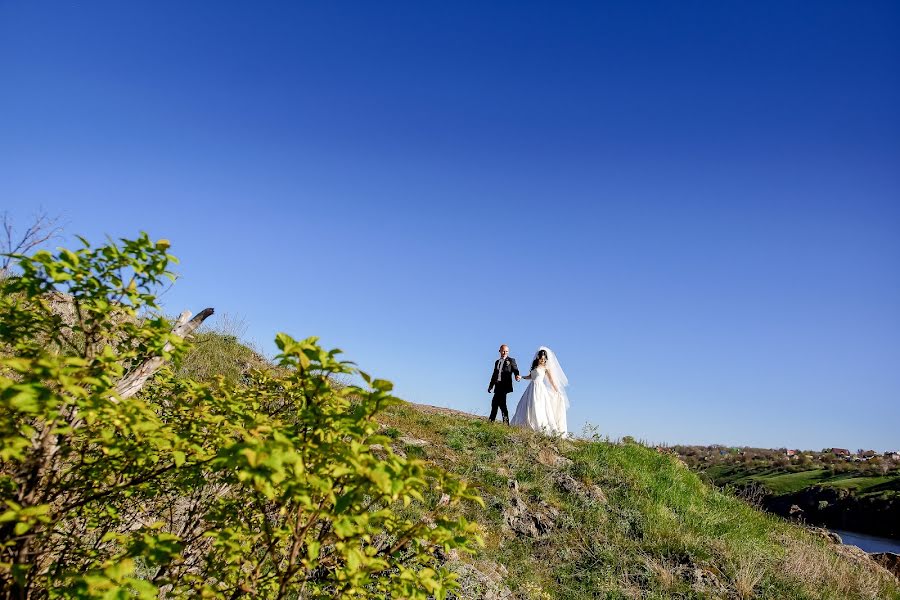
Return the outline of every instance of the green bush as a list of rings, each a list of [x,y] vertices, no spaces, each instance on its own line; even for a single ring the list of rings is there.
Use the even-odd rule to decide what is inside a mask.
[[[189,345],[171,333],[171,323],[156,315],[155,290],[170,273],[167,241],[152,242],[144,233],[138,239],[100,247],[16,257],[22,274],[3,280],[0,309],[0,598],[176,597],[232,598],[243,595],[271,598],[390,597],[416,598],[443,597],[455,586],[454,576],[438,564],[437,551],[472,551],[479,541],[474,525],[441,512],[459,501],[481,502],[463,482],[421,462],[395,455],[373,417],[395,401],[389,382],[369,377],[312,338],[300,341],[279,333],[278,370],[254,372],[237,385],[233,378],[202,383],[164,368],[139,395],[123,400],[114,387],[129,372],[154,357],[177,361]],[[412,520],[403,507],[415,502],[432,515]],[[335,377],[362,377],[367,386],[334,385]]]

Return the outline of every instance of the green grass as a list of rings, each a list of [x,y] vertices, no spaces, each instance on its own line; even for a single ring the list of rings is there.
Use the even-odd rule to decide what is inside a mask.
[[[828,481],[828,486],[838,488],[851,489],[861,493],[867,492],[876,488],[892,487],[897,490],[898,477],[887,476],[863,477],[858,476],[854,477],[853,476]]]
[[[820,485],[827,480],[827,471],[819,469],[820,470],[803,471],[795,473],[786,473],[770,475],[753,475],[747,478],[747,479],[763,483],[769,490],[778,495],[796,492],[812,485]]]
[[[234,329],[240,327],[226,317],[224,325],[217,329],[203,328],[193,334],[191,348],[181,362],[177,370],[179,376],[199,381],[210,381],[220,377],[224,379],[226,384],[233,385],[240,383],[243,377],[251,370],[268,368],[272,367],[262,355],[239,340]]]
[[[448,564],[460,572],[463,586],[475,586],[465,568],[488,572],[503,567],[502,583],[521,599],[656,598],[713,598],[832,599],[900,598],[900,589],[894,581],[838,555],[829,544],[801,528],[764,513],[706,483],[671,456],[660,454],[639,444],[557,439],[468,416],[441,414],[404,403],[391,407],[381,417],[384,434],[409,456],[431,462],[467,480],[484,498],[484,507],[472,504],[456,505],[447,509],[479,524],[485,545],[476,556],[455,558]],[[197,378],[221,376],[236,382],[261,359],[224,332],[208,332],[182,366],[184,374]],[[554,510],[555,525],[550,536],[536,539],[514,535],[505,525],[504,510],[511,502],[510,479],[517,480],[520,498],[534,511]],[[790,474],[771,469],[751,475],[780,490],[791,490],[822,478],[825,471]],[[557,481],[563,473],[585,486],[597,486],[604,492],[605,502],[566,492]],[[427,518],[425,506],[439,502],[440,490],[427,494],[425,505],[414,503],[402,509],[412,519]],[[571,461],[560,467],[545,466],[538,458],[559,454]],[[746,478],[749,473],[724,468],[717,475],[736,483]],[[864,489],[861,478],[832,478],[833,484]],[[868,489],[892,484],[883,478],[870,478]],[[423,446],[403,443],[404,435],[427,441]]]
[[[410,404],[392,408],[383,418],[385,425],[431,442],[423,448],[423,457],[467,479],[483,496],[486,507],[458,507],[459,515],[481,523],[486,544],[478,556],[469,559],[473,565],[502,565],[507,569],[504,584],[523,598],[835,598],[900,598],[897,583],[837,555],[829,545],[803,529],[755,509],[739,499],[707,484],[674,458],[639,445],[556,439],[476,418],[420,411]],[[517,479],[521,498],[533,511],[551,507],[559,513],[551,536],[540,539],[516,536],[504,526],[503,509],[511,503],[510,479]],[[608,502],[604,503],[566,492],[556,481],[562,472],[586,486],[600,486]],[[769,472],[765,479],[787,490],[815,479],[817,474]],[[538,457],[560,453],[572,462],[560,467],[545,466]]]
[[[900,477],[894,475],[876,476],[864,475],[857,472],[835,473],[826,469],[814,469],[792,473],[777,468],[749,469],[733,465],[719,465],[706,470],[705,477],[721,486],[746,484],[753,481],[763,485],[773,494],[780,495],[795,493],[811,486],[818,486],[849,490],[858,495],[877,494],[900,494]]]

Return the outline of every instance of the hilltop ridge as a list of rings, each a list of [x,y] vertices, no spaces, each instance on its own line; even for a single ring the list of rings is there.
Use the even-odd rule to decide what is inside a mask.
[[[408,403],[388,409],[382,417],[384,432],[394,439],[394,450],[431,462],[468,480],[483,495],[486,509],[459,506],[462,515],[481,524],[486,545],[474,559],[447,557],[461,576],[463,598],[900,598],[900,588],[892,575],[856,548],[837,545],[826,537],[758,510],[739,499],[703,482],[677,458],[631,442],[619,444],[598,440],[562,439],[488,422],[485,418],[447,408]]]

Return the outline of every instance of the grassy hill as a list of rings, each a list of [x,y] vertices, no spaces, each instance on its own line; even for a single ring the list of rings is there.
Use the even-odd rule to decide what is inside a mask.
[[[676,457],[630,442],[554,438],[454,411],[406,403],[390,397],[391,383],[368,377],[315,342],[279,334],[280,364],[277,368],[226,331],[202,330],[185,356],[163,318],[139,318],[137,310],[110,297],[153,306],[150,288],[166,271],[168,242],[143,236],[122,246],[45,254],[23,261],[23,276],[8,278],[3,299],[3,451],[0,482],[7,510],[1,516],[0,596],[5,598],[90,597],[262,597],[296,598],[379,597],[407,598],[445,591],[446,567],[459,575],[458,598],[504,599],[653,598],[900,598],[899,581],[862,552],[763,512],[705,482]],[[141,381],[168,356],[177,361],[134,397],[118,391],[122,381]],[[122,263],[148,279],[139,286],[120,277]],[[365,388],[341,383],[343,376],[365,378]],[[63,293],[53,286],[74,281]]]
[[[835,545],[812,532],[755,509],[739,499],[706,484],[676,458],[633,443],[613,444],[597,440],[565,440],[491,423],[471,415],[409,404],[391,409],[383,416],[383,425],[398,451],[425,459],[466,478],[479,489],[486,503],[486,509],[460,508],[464,516],[482,524],[486,546],[471,560],[452,558],[463,577],[465,597],[503,597],[507,593],[526,598],[900,598],[897,581],[851,549]]]
[[[482,417],[425,405],[406,403],[388,408],[379,419],[396,452],[427,461],[466,479],[483,496],[485,508],[470,504],[454,505],[458,514],[478,523],[486,545],[474,556],[445,556],[446,560],[460,576],[460,598],[502,599],[657,598],[828,598],[838,600],[900,598],[898,581],[855,548],[836,545],[825,537],[764,512],[708,484],[671,454],[664,454],[635,443],[616,444],[598,440],[562,439],[488,422]],[[237,381],[242,371],[260,366],[259,357],[246,351],[234,337],[208,331],[182,366],[195,377],[213,376],[220,368]],[[772,477],[787,489],[808,484],[806,472]],[[417,504],[406,509],[425,521],[430,516]]]

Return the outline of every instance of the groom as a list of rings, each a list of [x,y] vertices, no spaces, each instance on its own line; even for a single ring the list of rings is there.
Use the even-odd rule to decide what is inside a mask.
[[[508,393],[513,392],[513,384],[512,380],[514,375],[516,382],[521,380],[515,359],[509,357],[509,347],[504,344],[499,347],[500,358],[495,363],[488,390],[489,393],[494,392],[489,420],[494,423],[499,408],[502,413],[503,422],[508,425],[509,419],[506,397]]]

